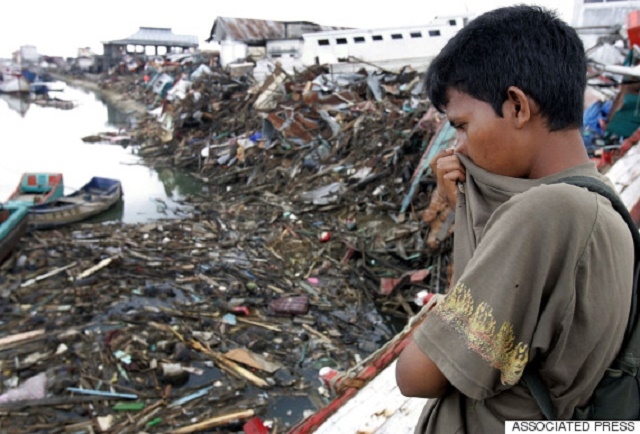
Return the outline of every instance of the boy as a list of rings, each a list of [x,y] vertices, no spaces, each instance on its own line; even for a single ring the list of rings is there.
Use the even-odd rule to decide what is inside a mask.
[[[427,69],[426,82],[430,100],[457,130],[456,148],[439,153],[431,164],[438,181],[438,192],[456,211],[453,286],[420,326],[398,360],[395,377],[403,395],[429,398],[415,433],[504,433],[504,420],[538,420],[545,419],[521,377],[527,363],[534,361],[560,419],[571,419],[575,408],[585,404],[621,345],[630,307],[634,253],[629,229],[607,199],[588,190],[553,181],[572,175],[590,176],[606,181],[588,158],[580,135],[586,74],[584,47],[575,31],[552,12],[538,7],[522,5],[497,9],[477,17],[452,38]]]

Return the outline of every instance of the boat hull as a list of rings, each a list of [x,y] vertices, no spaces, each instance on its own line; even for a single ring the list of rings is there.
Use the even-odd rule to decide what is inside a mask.
[[[63,196],[64,190],[63,175],[60,173],[24,173],[17,187],[7,200],[6,204],[21,204],[31,206],[49,202]]]
[[[79,222],[100,214],[106,211],[118,203],[122,197],[122,189],[120,181],[108,178],[93,177],[91,181],[77,191],[71,194],[41,205],[32,206],[29,211],[29,226],[35,229],[48,229]]]
[[[19,241],[26,232],[28,227],[28,207],[24,206],[3,206],[0,210],[0,265],[6,260],[15,248]]]
[[[636,145],[630,148],[628,152],[615,162],[613,166],[607,171],[606,175],[611,181],[624,204],[627,208],[636,224],[640,224],[640,147]]]

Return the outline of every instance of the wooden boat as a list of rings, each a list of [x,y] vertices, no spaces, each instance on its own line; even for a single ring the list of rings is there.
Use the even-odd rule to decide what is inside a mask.
[[[7,198],[7,203],[25,204],[29,206],[48,202],[63,196],[64,192],[63,177],[62,173],[33,173],[29,172],[23,174],[19,183],[15,191]]]
[[[122,188],[119,180],[99,177],[93,177],[90,181],[78,190],[70,194],[39,205],[32,206],[29,210],[29,226],[35,229],[44,229],[56,227],[81,221],[104,212],[116,204],[122,198]]]
[[[396,384],[395,375],[395,364],[400,353],[409,342],[412,332],[425,317],[429,309],[424,308],[412,318],[407,326],[390,341],[376,352],[347,372],[339,373],[329,378],[329,388],[334,395],[334,399],[324,407],[301,421],[289,430],[287,434],[333,434],[337,433],[346,434],[409,434],[413,431],[427,399],[409,398],[402,395]]]
[[[621,199],[629,211],[636,224],[640,224],[640,146],[638,146],[640,139],[640,128],[638,132],[628,139],[630,146],[627,151],[614,162],[610,169],[606,172],[606,176],[610,179]]]
[[[0,205],[0,265],[11,253],[20,239],[27,230],[28,214],[29,206],[18,204],[13,204],[9,205]]]

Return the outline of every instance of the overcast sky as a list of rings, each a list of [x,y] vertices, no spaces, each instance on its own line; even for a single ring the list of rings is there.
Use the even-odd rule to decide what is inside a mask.
[[[2,2],[0,32],[0,58],[8,58],[23,45],[34,45],[39,54],[69,57],[76,57],[78,47],[90,47],[95,54],[102,54],[102,42],[125,38],[136,32],[139,27],[170,27],[175,34],[196,35],[203,49],[214,47],[205,41],[216,17],[220,16],[287,21],[310,21],[318,24],[362,28],[375,28],[425,24],[436,16],[465,12],[476,13],[502,6],[520,3],[537,4],[556,10],[562,18],[571,24],[574,0],[543,0],[525,1],[491,0],[397,0],[386,2],[372,2],[341,0],[304,1],[298,0],[183,0],[171,1],[111,0],[101,2],[73,0],[38,0],[24,1],[11,0]]]

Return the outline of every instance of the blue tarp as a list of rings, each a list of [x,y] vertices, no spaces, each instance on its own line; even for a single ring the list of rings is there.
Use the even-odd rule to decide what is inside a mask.
[[[605,131],[603,128],[612,106],[612,101],[596,101],[584,111],[583,118],[582,136],[584,144],[588,151],[592,151],[597,146],[596,141],[605,137]]]

